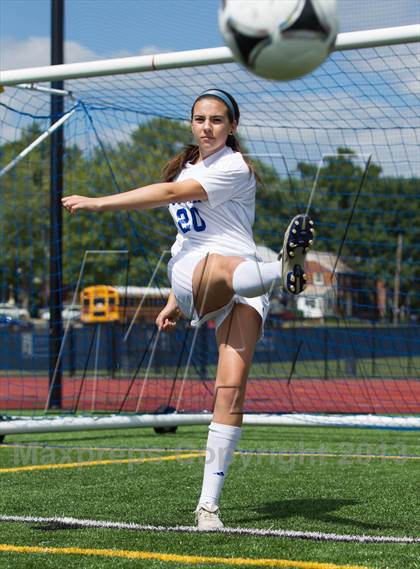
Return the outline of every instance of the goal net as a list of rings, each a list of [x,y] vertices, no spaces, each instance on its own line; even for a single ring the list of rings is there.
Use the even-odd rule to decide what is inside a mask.
[[[287,415],[299,423],[302,417],[315,424],[333,414],[336,424],[345,416],[375,417],[375,425],[392,424],[392,416],[406,417],[411,425],[420,412],[419,259],[419,160],[418,43],[334,52],[323,66],[307,77],[286,84],[259,79],[234,63],[178,68],[66,80],[64,99],[64,194],[106,195],[160,181],[163,164],[192,139],[189,123],[191,104],[199,93],[213,86],[232,93],[241,107],[239,134],[243,150],[255,165],[259,175],[254,235],[264,260],[276,257],[289,219],[309,206],[317,228],[316,243],[306,262],[308,289],[297,298],[274,290],[263,340],[258,343],[248,385],[245,412],[256,416],[263,414]],[[59,409],[51,409],[50,396],[57,377],[49,377],[49,234],[49,126],[62,117],[51,117],[48,83],[37,82],[38,87],[6,86],[0,96],[0,201],[0,410],[2,417],[111,414],[125,419],[170,408],[180,415],[211,413],[217,353],[212,323],[196,332],[184,318],[173,335],[156,333],[152,319],[167,294],[166,262],[176,232],[166,209],[63,216],[63,336],[60,340],[61,392]],[[87,321],[82,315],[99,301],[80,300],[85,289],[101,285],[120,291],[117,318]],[[148,287],[140,296],[128,294],[130,287]]]

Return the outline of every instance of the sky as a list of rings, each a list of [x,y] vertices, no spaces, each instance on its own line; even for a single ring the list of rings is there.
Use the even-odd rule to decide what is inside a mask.
[[[223,42],[218,29],[217,15],[220,0],[65,0],[65,14],[66,62],[70,62],[162,52],[222,46]],[[5,69],[45,65],[49,64],[50,0],[0,0],[0,68]],[[420,1],[414,0],[338,0],[341,31],[364,29],[410,24],[420,21]]]
[[[219,33],[217,22],[217,10],[220,2],[215,0],[65,0],[65,14],[66,61],[71,62],[102,58],[121,57],[149,53],[220,46],[223,42]],[[48,63],[50,24],[50,0],[0,0],[0,35],[2,48],[0,58],[1,68],[24,67]]]

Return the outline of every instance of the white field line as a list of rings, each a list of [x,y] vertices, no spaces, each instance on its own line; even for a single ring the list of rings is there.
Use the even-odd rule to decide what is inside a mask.
[[[249,528],[232,528],[226,527],[220,530],[212,530],[210,531],[230,535],[241,535],[255,537],[270,537],[294,539],[302,539],[318,541],[347,542],[372,543],[420,543],[420,538],[407,536],[354,535],[317,532],[312,532],[289,530],[284,530]],[[127,522],[117,522],[98,520],[86,520],[69,517],[49,517],[15,516],[0,515],[0,522],[42,523],[51,524],[56,524],[71,527],[81,527],[126,530],[157,532],[202,533],[196,526],[161,526],[145,525]]]

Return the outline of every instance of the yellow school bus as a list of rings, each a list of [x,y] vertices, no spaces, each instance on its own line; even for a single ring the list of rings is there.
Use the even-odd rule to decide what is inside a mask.
[[[153,322],[166,303],[170,292],[170,288],[164,287],[138,287],[134,286],[120,287],[114,287],[110,285],[92,285],[84,288],[81,293],[80,298],[82,310],[81,321],[85,323],[120,322],[131,322],[134,316],[136,320],[143,320],[149,322]]]

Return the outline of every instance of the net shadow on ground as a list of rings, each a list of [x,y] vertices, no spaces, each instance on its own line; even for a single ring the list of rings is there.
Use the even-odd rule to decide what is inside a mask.
[[[360,505],[359,501],[346,499],[322,498],[308,498],[306,499],[289,499],[266,503],[259,506],[255,507],[255,512],[247,517],[243,517],[237,520],[238,523],[251,523],[269,520],[283,520],[298,516],[313,521],[319,521],[330,524],[336,524],[339,526],[351,526],[359,528],[361,530],[400,530],[407,531],[406,527],[381,523],[371,523],[349,517],[340,516],[334,513],[344,507]]]

